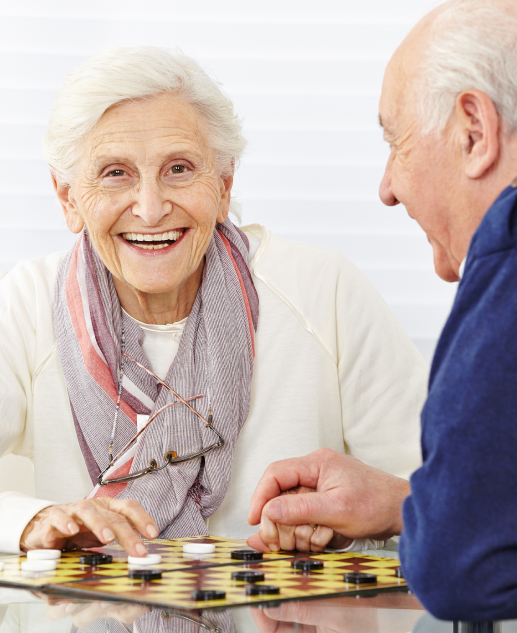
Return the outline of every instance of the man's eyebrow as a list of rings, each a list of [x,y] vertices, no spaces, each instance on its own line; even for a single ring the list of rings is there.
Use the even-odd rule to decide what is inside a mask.
[[[378,120],[380,127],[384,129],[384,126],[381,115],[379,113],[378,118]]]

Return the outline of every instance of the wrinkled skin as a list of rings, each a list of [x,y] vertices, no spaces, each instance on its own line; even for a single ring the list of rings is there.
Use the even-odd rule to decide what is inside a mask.
[[[207,139],[206,123],[195,108],[172,94],[167,93],[150,98],[120,104],[105,112],[82,148],[82,157],[76,177],[70,186],[53,181],[69,228],[74,234],[86,229],[96,250],[111,273],[122,307],[134,318],[147,323],[158,324],[173,323],[189,315],[201,281],[205,256],[216,222],[223,222],[228,215],[233,177],[222,177]],[[154,539],[158,534],[155,522],[135,501],[115,501],[103,498],[56,506],[40,511],[25,528],[20,544],[22,550],[45,548],[72,548],[89,545],[103,545],[116,539],[129,555],[146,556],[146,549],[138,535]],[[180,231],[181,238],[161,250],[145,250],[125,239],[122,234],[158,235],[169,231]]]

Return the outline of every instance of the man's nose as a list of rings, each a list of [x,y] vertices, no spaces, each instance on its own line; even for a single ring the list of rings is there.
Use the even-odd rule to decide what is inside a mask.
[[[172,209],[172,202],[166,198],[158,183],[146,182],[141,187],[138,197],[133,206],[132,211],[134,215],[140,217],[149,226],[154,226],[158,224],[163,217],[171,213]]]
[[[392,164],[392,157],[390,156],[387,163],[386,167],[385,172],[381,181],[379,189],[379,195],[382,202],[387,206],[394,206],[400,203],[395,196],[392,190],[392,176],[391,172]]]

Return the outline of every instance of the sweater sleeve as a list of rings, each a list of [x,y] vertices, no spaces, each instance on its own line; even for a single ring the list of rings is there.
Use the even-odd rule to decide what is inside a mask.
[[[38,499],[19,493],[12,492],[0,494],[0,552],[15,554],[21,553],[19,546],[21,537],[26,526],[36,514],[45,508],[55,504],[55,502]]]
[[[18,266],[0,281],[0,456],[13,452],[31,456],[32,446],[30,438],[25,436],[28,404],[31,394],[32,375],[35,362],[35,300],[34,285],[30,277],[22,267]]]
[[[497,620],[517,617],[517,332],[517,250],[513,248],[472,260],[470,255],[454,306],[441,338],[433,364],[429,396],[422,415],[424,464],[411,478],[412,495],[404,503],[404,528],[400,548],[402,567],[409,585],[427,609],[438,618],[450,620]]]
[[[37,305],[34,280],[27,265],[19,265],[0,281],[0,456],[13,453],[31,457],[33,449],[32,429],[27,425],[28,411],[32,403],[32,378],[36,362],[35,337],[35,326]],[[0,551],[11,553],[19,553],[19,543],[22,532],[29,521],[42,509],[53,503],[13,492],[0,494]]]
[[[341,395],[343,433],[347,451],[365,463],[406,479],[421,463],[420,436],[420,415],[427,391],[428,367],[417,349],[373,286],[355,266],[340,256],[340,270],[336,286],[336,320],[338,367]]]

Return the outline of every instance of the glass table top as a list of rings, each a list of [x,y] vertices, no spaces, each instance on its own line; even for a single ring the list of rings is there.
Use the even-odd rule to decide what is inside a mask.
[[[229,633],[285,633],[297,631],[327,633],[410,633],[426,613],[414,595],[403,592],[382,594],[372,597],[341,597],[330,599],[285,602],[277,606],[254,608],[249,607],[220,610],[176,611],[127,603],[78,600],[11,589],[0,589],[0,633],[69,633],[78,631],[92,633],[158,633],[202,632]]]

